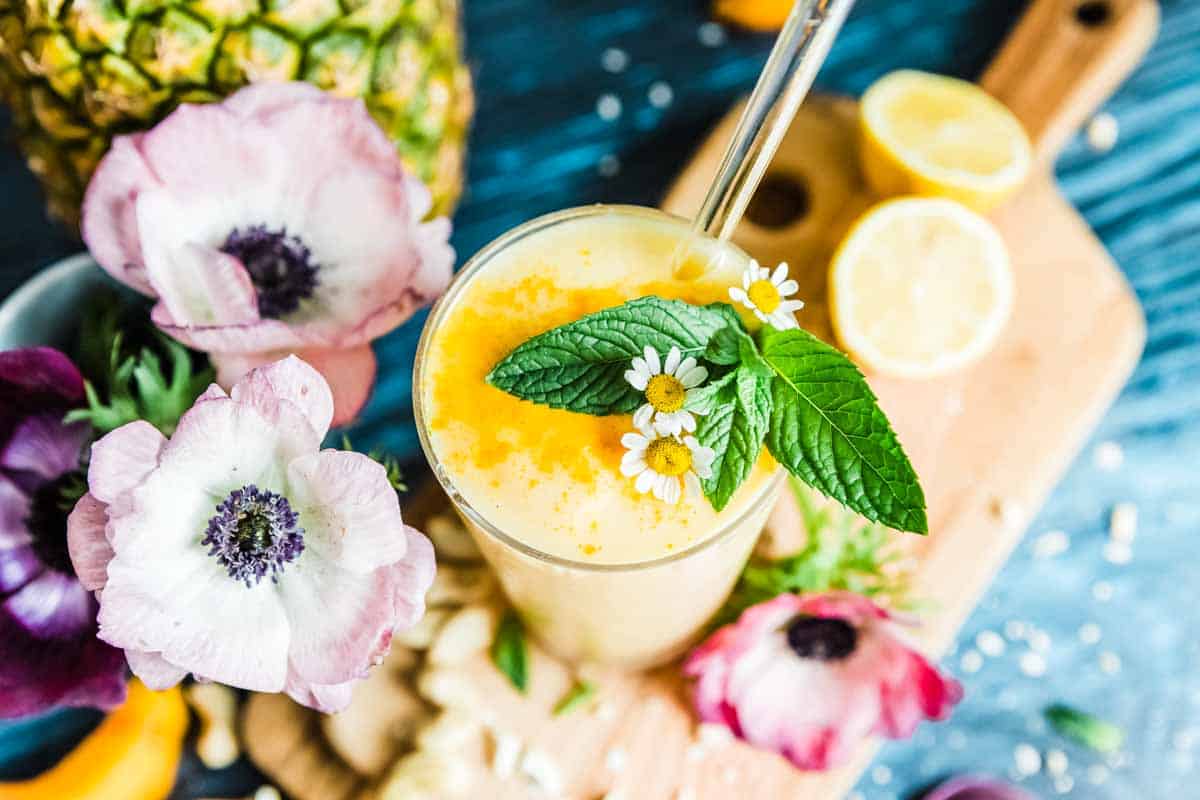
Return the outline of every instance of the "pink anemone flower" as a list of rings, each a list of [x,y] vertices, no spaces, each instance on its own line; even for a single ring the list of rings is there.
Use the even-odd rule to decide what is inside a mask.
[[[786,593],[746,610],[737,622],[721,628],[690,654],[683,667],[687,675],[696,678],[693,701],[703,720],[723,725],[750,744],[778,752],[802,770],[823,770],[843,762],[861,739],[872,733],[898,738],[909,737],[922,719],[943,719],[962,696],[961,685],[942,675],[906,642],[889,614],[864,597],[843,591],[826,594],[801,596]]]
[[[397,497],[383,466],[358,453],[318,449],[334,412],[330,390],[320,374],[295,356],[251,371],[226,393],[214,384],[181,419],[170,440],[144,421],[129,423],[94,443],[88,474],[88,489],[68,520],[69,554],[80,579],[99,599],[99,638],[125,651],[131,670],[151,688],[171,687],[190,672],[201,678],[261,692],[286,692],[299,702],[324,711],[338,710],[349,702],[351,689],[388,651],[393,631],[413,626],[424,612],[424,596],[434,575],[434,552],[426,537],[403,523]]]
[[[88,186],[82,213],[82,234],[95,260],[118,280],[158,300],[152,315],[157,326],[186,345],[209,353],[226,388],[249,370],[290,353],[301,356],[325,375],[335,392],[335,425],[350,421],[367,400],[377,367],[369,342],[393,329],[446,288],[454,260],[446,217],[423,222],[431,207],[430,191],[403,168],[391,141],[372,119],[361,101],[335,98],[306,83],[261,83],[244,88],[218,104],[181,106],[150,131],[117,137]]]

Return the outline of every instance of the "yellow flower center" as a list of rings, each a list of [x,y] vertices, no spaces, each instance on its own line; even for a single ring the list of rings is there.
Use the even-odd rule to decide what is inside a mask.
[[[647,401],[656,411],[668,413],[679,411],[683,407],[686,397],[686,389],[680,380],[673,376],[665,374],[661,374],[651,377],[645,391],[645,397]]]
[[[687,472],[692,466],[692,459],[691,452],[687,445],[672,437],[659,437],[650,443],[646,452],[646,462],[651,469],[660,474],[671,476],[680,476]]]
[[[752,303],[763,313],[769,314],[776,310],[782,301],[781,295],[775,286],[770,280],[762,279],[751,284],[747,293]]]

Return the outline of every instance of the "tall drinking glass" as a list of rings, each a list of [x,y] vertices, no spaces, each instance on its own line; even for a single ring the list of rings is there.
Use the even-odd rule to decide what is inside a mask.
[[[509,395],[485,383],[486,373],[514,348],[532,336],[592,312],[649,294],[696,303],[728,301],[728,287],[740,284],[749,257],[736,247],[693,232],[689,222],[651,209],[629,206],[590,206],[551,214],[521,225],[487,246],[466,264],[427,321],[418,350],[414,380],[415,415],[422,446],[433,470],[526,624],[550,650],[567,659],[641,668],[663,662],[684,650],[723,603],[755,543],[782,484],[782,472],[765,453],[726,507],[717,513],[704,497],[686,498],[670,506],[636,490],[633,479],[621,474],[622,436],[633,428],[630,416],[597,417],[544,407]]]

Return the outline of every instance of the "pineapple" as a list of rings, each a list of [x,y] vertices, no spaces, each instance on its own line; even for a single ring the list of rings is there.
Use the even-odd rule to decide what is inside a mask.
[[[84,187],[114,135],[148,128],[182,102],[211,102],[253,81],[303,79],[337,95],[363,98],[372,115],[394,141],[404,163],[431,187],[437,214],[451,211],[461,191],[465,141],[474,104],[470,76],[460,57],[459,0],[0,0],[0,96],[11,107],[17,143],[45,188],[51,214],[76,226]]]

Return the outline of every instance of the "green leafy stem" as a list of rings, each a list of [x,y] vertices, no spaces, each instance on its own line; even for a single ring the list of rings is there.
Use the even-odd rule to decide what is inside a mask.
[[[648,295],[583,317],[526,341],[496,365],[486,378],[490,384],[517,397],[557,408],[594,415],[629,414],[643,401],[643,395],[623,378],[632,361],[648,346],[665,355],[673,346],[707,364],[711,378],[707,384],[689,392],[686,408],[697,415],[696,439],[715,453],[711,476],[701,482],[704,493],[716,510],[724,508],[750,473],[763,447],[793,476],[872,521],[900,530],[922,533],[928,531],[924,497],[917,476],[863,375],[845,355],[802,329],[778,330],[767,326],[751,337],[731,306],[721,303],[703,306]]]

